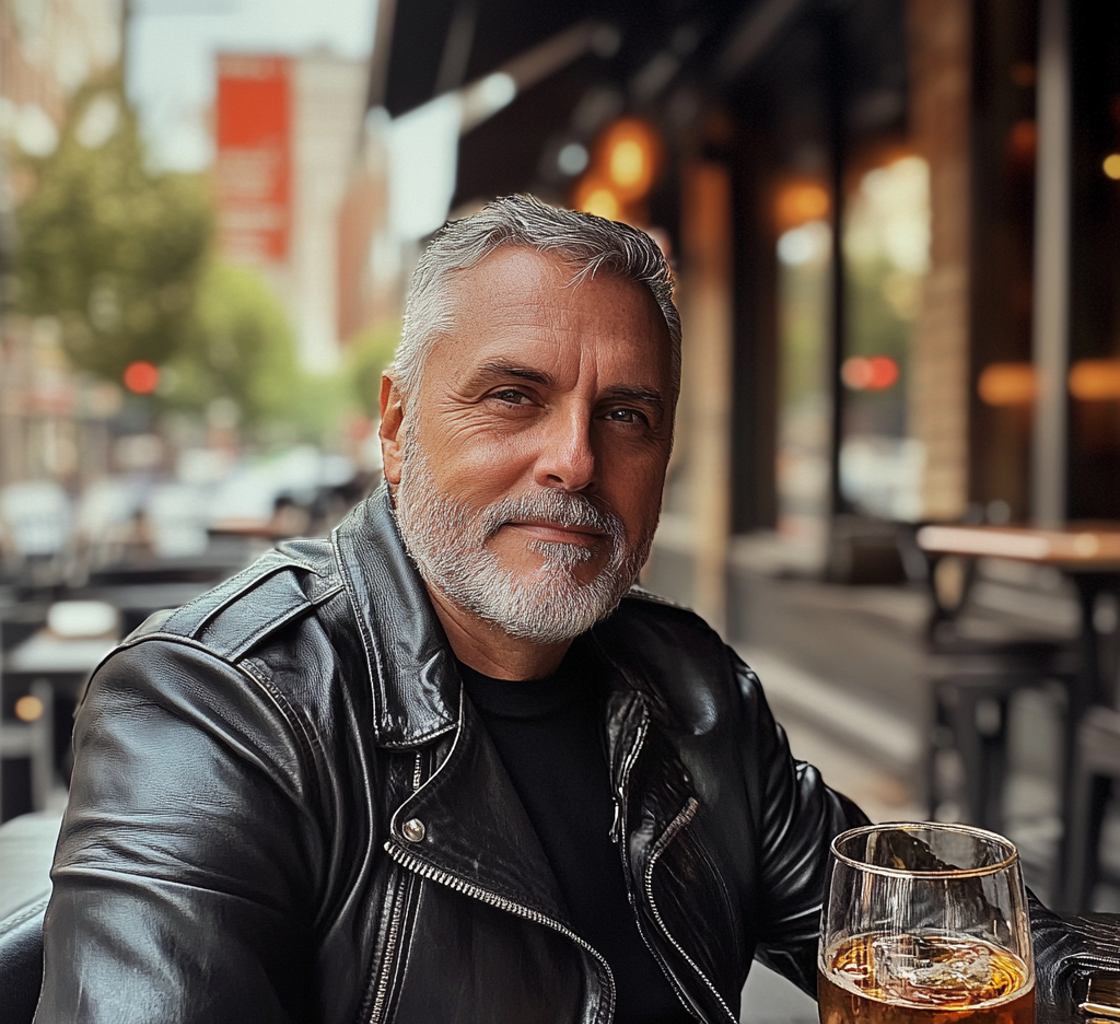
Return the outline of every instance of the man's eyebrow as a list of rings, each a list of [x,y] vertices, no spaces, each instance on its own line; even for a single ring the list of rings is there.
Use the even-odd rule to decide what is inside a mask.
[[[613,400],[625,400],[655,406],[662,409],[665,403],[662,395],[658,390],[639,386],[617,385],[606,389],[604,397]]]
[[[506,360],[493,360],[481,364],[471,376],[471,382],[484,383],[495,380],[514,378],[546,386],[554,385],[554,377],[544,371],[522,366]]]

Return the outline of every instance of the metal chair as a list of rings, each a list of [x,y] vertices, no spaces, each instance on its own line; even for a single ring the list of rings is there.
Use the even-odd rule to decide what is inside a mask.
[[[939,650],[935,656],[939,671],[930,682],[930,721],[925,760],[926,793],[931,820],[946,797],[938,765],[943,750],[953,749],[960,760],[962,817],[974,824],[1000,832],[1004,826],[1003,791],[1007,776],[1010,704],[1024,690],[1068,685],[1076,670],[1077,658],[1067,645],[1056,642],[1009,641],[1004,643],[961,645],[955,650]]]
[[[1075,640],[1026,639],[1008,635],[1006,630],[971,636],[964,627],[977,574],[976,560],[955,563],[960,572],[947,586],[939,577],[938,568],[952,563],[934,558],[929,569],[933,609],[927,631],[927,649],[930,655],[928,732],[924,763],[924,778],[929,818],[936,818],[940,805],[952,795],[961,803],[961,818],[998,832],[1004,828],[1003,790],[1007,775],[1010,706],[1015,697],[1028,689],[1068,688],[1078,669],[1080,657]],[[961,774],[959,792],[950,794],[938,768],[944,752],[952,750],[960,760]]]

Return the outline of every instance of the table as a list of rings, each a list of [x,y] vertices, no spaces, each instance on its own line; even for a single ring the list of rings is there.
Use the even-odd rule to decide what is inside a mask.
[[[1120,631],[1114,631],[1107,648],[1094,620],[1098,596],[1111,592],[1120,602],[1120,524],[1072,523],[1062,528],[1050,529],[1015,526],[973,525],[925,526],[916,533],[917,545],[933,562],[944,556],[1001,558],[1057,567],[1073,582],[1078,598],[1080,614],[1078,641],[1080,666],[1070,691],[1065,728],[1066,747],[1062,813],[1065,825],[1057,866],[1059,883],[1064,876],[1068,862],[1069,816],[1071,805],[1071,761],[1078,722],[1093,704],[1115,705],[1118,698],[1115,690],[1120,638]]]
[[[7,799],[13,806],[0,807],[0,819],[23,810],[40,810],[58,774],[66,781],[68,770],[65,754],[69,749],[75,710],[83,687],[92,671],[117,643],[114,637],[84,638],[60,638],[44,627],[7,652],[0,663],[0,693],[2,697],[5,744],[16,756],[30,760],[29,794],[19,784],[15,790],[6,785]],[[14,712],[16,702],[23,696],[33,696],[41,702],[40,718],[32,722],[19,722]],[[22,738],[26,743],[11,743]]]
[[[980,525],[962,526],[926,526],[917,531],[916,540],[922,551],[933,558],[950,555],[972,558],[984,557],[1009,559],[1056,567],[1070,578],[1077,590],[1081,622],[1079,640],[1083,657],[1081,677],[1074,693],[1078,715],[1093,703],[1113,704],[1112,681],[1101,668],[1102,644],[1094,620],[1097,597],[1104,592],[1120,595],[1120,525],[1072,524],[1060,529]]]

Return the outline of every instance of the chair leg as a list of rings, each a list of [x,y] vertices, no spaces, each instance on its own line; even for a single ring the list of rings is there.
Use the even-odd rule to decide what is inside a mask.
[[[1002,826],[1003,784],[1006,772],[1006,733],[1007,697],[994,697],[986,686],[964,683],[954,686],[952,717],[954,741],[962,762],[964,799],[968,819],[971,823],[998,831]]]
[[[1113,783],[1120,781],[1120,711],[1097,706],[1088,710],[1079,722],[1074,743],[1063,840],[1063,857],[1058,867],[1055,889],[1062,897],[1062,909],[1084,911],[1090,908],[1094,890],[1100,871],[1100,851],[1104,817]]]
[[[1064,880],[1060,880],[1062,909],[1082,913],[1089,911],[1099,876],[1099,857],[1104,813],[1107,805],[1110,789],[1110,779],[1080,769],[1075,776],[1072,808],[1069,818],[1070,834],[1067,846],[1067,862]]]
[[[939,773],[939,756],[946,747],[945,737],[951,730],[946,703],[949,698],[947,691],[949,685],[948,681],[939,679],[932,682],[930,688],[929,724],[926,741],[924,765],[924,794],[928,811],[927,816],[928,820],[935,820],[943,796]]]

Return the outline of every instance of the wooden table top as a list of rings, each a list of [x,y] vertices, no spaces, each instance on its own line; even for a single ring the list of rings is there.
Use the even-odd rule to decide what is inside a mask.
[[[1048,529],[1018,526],[973,525],[926,526],[917,531],[916,539],[920,548],[927,554],[1003,558],[1053,565],[1073,571],[1120,571],[1120,524],[1071,524],[1064,528]]]

